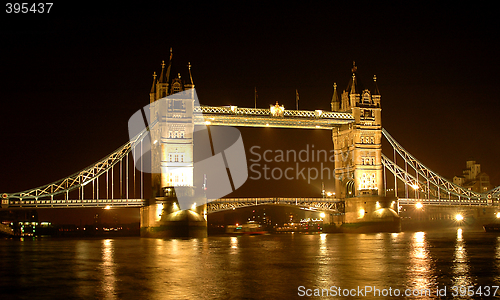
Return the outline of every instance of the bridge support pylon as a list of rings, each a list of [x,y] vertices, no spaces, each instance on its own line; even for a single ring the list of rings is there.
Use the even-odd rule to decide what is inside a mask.
[[[185,238],[187,237],[202,238],[207,236],[207,208],[205,204],[186,210],[180,210],[178,200],[174,197],[157,197],[149,202],[150,204],[141,208],[141,237],[160,238],[176,238],[180,237]]]
[[[345,215],[344,224],[342,224],[341,229],[344,232],[397,232],[401,231],[401,222],[398,213],[398,202],[397,198],[374,195],[375,196],[364,196],[349,198],[346,199],[345,204]]]

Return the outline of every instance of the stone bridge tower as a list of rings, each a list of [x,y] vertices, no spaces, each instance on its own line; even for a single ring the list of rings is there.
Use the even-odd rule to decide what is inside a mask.
[[[194,111],[195,99],[190,64],[188,65],[189,75],[188,80],[184,81],[179,73],[175,78],[170,78],[172,55],[171,51],[168,67],[162,62],[159,78],[154,74],[150,95],[149,116],[150,122],[157,121],[156,125],[150,128],[151,144],[151,175],[152,195],[147,204],[141,211],[141,236],[151,237],[206,236],[206,221],[204,212],[206,206],[198,206],[204,203],[201,198],[196,205],[194,177],[194,145],[193,141],[194,125]],[[193,208],[189,205],[191,209],[182,208],[177,199],[182,196],[193,200]]]
[[[383,166],[381,160],[382,147],[381,96],[377,85],[375,75],[372,90],[365,89],[359,81],[357,73],[357,67],[353,65],[352,76],[347,87],[342,93],[340,98],[335,84],[332,100],[332,111],[349,112],[354,116],[354,122],[334,129],[332,135],[334,147],[335,163],[335,182],[336,194],[338,198],[345,199],[346,205],[345,223],[354,224],[358,227],[368,226],[375,231],[385,230],[386,226],[388,231],[398,231],[389,229],[394,226],[399,227],[399,218],[397,214],[397,200],[385,197],[385,190],[383,178]],[[363,231],[371,230],[368,228],[363,228]]]

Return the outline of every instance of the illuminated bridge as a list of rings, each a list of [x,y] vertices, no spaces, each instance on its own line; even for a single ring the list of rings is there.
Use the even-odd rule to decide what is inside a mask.
[[[339,95],[335,85],[330,111],[318,110],[288,110],[276,103],[268,108],[245,108],[234,106],[217,107],[194,105],[197,100],[191,75],[191,83],[182,83],[181,78],[169,79],[169,70],[163,66],[159,80],[154,76],[147,116],[144,110],[138,120],[152,122],[143,124],[143,129],[115,151],[84,169],[52,183],[24,191],[2,194],[2,209],[24,208],[129,207],[141,207],[141,224],[151,228],[163,222],[162,212],[165,207],[170,207],[168,214],[174,218],[177,211],[172,211],[172,196],[168,192],[181,181],[184,189],[194,190],[193,171],[193,134],[194,126],[235,126],[327,130],[331,131],[335,160],[335,198],[266,198],[208,199],[203,212],[195,211],[198,215],[242,207],[268,204],[291,205],[317,210],[331,211],[345,215],[344,223],[368,223],[385,219],[395,221],[399,207],[394,204],[399,198],[399,206],[417,203],[434,206],[497,206],[500,199],[500,186],[488,191],[476,192],[455,184],[427,167],[399,144],[381,125],[381,97],[374,76],[374,89],[360,89],[354,65],[352,76],[346,89]],[[150,200],[144,198],[145,187],[143,157],[135,153],[145,153],[145,149],[151,149],[151,166],[161,171],[151,173],[152,182],[158,182],[152,188],[153,196]],[[163,170],[177,164],[182,171],[171,172]],[[382,139],[387,141],[390,147],[382,152]]]
[[[136,170],[131,159],[131,153],[142,147],[143,140],[150,132],[146,129],[133,139],[99,161],[67,177],[46,185],[20,192],[2,194],[2,208],[93,207],[141,207],[144,201],[144,175]],[[425,204],[456,205],[489,205],[500,199],[500,186],[485,193],[477,193],[455,184],[428,168],[406,150],[384,129],[383,134],[392,147],[393,159],[381,154],[385,174],[393,173],[395,189],[404,189],[406,195],[400,195],[400,204],[407,204],[421,202]],[[284,117],[273,117],[269,109],[256,109],[250,108],[201,106],[196,109],[204,115],[195,117],[195,125],[240,126],[332,130],[340,125],[354,122],[350,113],[296,110],[284,110]],[[210,212],[222,209],[259,204],[261,200],[249,199],[245,200],[229,199],[214,200]],[[289,201],[289,204],[308,206],[308,204],[301,202]],[[318,198],[315,203],[331,203]],[[387,185],[387,176],[383,177]],[[275,199],[273,198],[258,198],[262,199]]]

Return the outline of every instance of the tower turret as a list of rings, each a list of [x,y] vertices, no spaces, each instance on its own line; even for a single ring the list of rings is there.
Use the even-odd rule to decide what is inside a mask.
[[[331,102],[331,110],[334,111],[339,111],[340,109],[340,102],[339,97],[337,91],[337,85],[338,84],[334,83],[334,90]]]
[[[372,99],[374,104],[378,107],[380,107],[381,103],[380,104],[381,98],[380,92],[378,88],[376,75],[373,76],[374,84],[374,89],[372,95]]]
[[[353,66],[351,70],[352,72],[352,77],[349,82],[347,87],[342,94],[341,105],[341,111],[347,112],[351,110],[351,108],[356,106],[359,102],[360,98],[360,92],[362,89],[358,80],[356,72],[357,72],[357,68],[354,61]]]
[[[170,80],[170,76],[172,64],[172,49],[170,49],[169,63],[167,67],[164,60],[162,61],[160,74],[157,81],[156,78],[156,72],[154,75],[154,80],[151,92],[150,93],[150,103],[151,103],[157,100],[176,93],[181,92],[194,87],[191,71],[191,65],[189,62],[188,64],[189,82],[185,82],[181,77],[180,73],[178,73],[178,76]]]
[[[153,74],[153,81],[150,93],[150,103],[154,102],[157,98],[156,97],[156,78],[157,76],[155,71]]]

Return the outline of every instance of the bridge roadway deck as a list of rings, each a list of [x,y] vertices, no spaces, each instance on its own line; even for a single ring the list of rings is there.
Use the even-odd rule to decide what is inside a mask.
[[[420,203],[424,205],[455,206],[489,206],[498,205],[497,201],[483,199],[427,199],[403,198],[399,198],[399,205],[413,205],[417,203]]]
[[[301,110],[283,110],[282,113],[276,114],[271,109],[249,108],[239,108],[235,106],[221,107],[202,106],[200,107],[195,107],[194,121],[196,125],[244,126],[247,127],[264,127],[287,128],[318,129],[332,129],[341,125],[354,122],[353,115],[349,113],[322,111],[322,110],[311,111]]]
[[[28,209],[39,208],[79,208],[104,207],[108,206],[113,207],[139,207],[143,206],[145,199],[75,199],[61,200],[49,199],[45,200],[41,199],[37,200],[31,199],[10,199],[8,200],[2,200],[2,208],[24,208]]]
[[[291,205],[303,207],[304,209],[311,210],[326,210],[340,213],[344,213],[344,201],[339,199],[327,198],[276,198],[225,198],[212,200],[207,203],[208,208],[207,209],[208,213],[239,208],[240,207],[254,206],[259,205],[272,204]]]
[[[320,210],[343,211],[345,202],[338,199],[326,198],[278,198],[227,198],[211,200],[208,201],[208,212],[212,212],[241,207],[268,204],[280,204],[300,206],[310,210]],[[22,208],[26,209],[41,208],[68,208],[103,207],[142,207],[146,200],[144,199],[78,199],[60,200],[50,199],[45,200],[41,199],[36,200],[30,199],[2,199],[2,208]]]
[[[339,199],[327,198],[289,198],[270,197],[266,198],[226,198],[211,200],[208,203],[208,210],[211,212],[248,206],[268,204],[281,204],[301,206],[313,210],[329,210],[342,212],[344,209],[344,201]],[[144,199],[92,199],[46,200],[40,199],[36,200],[32,199],[2,199],[2,208],[24,208],[28,209],[39,208],[71,208],[94,207],[127,207],[131,208],[136,207],[142,207],[146,200]],[[437,205],[444,206],[448,205],[473,206],[498,206],[499,202],[483,199],[429,199],[399,198],[399,205],[413,205],[420,202],[424,205]]]

